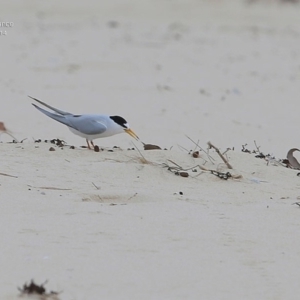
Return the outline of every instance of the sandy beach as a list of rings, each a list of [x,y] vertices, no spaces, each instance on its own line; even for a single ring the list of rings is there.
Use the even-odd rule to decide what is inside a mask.
[[[299,125],[300,63],[300,5],[272,1],[250,4],[243,1],[149,1],[58,1],[44,2],[29,0],[3,4],[0,22],[11,22],[12,26],[0,28],[1,62],[1,106],[0,119],[20,143],[12,143],[12,138],[4,133],[0,134],[0,187],[1,215],[0,300],[20,299],[18,288],[32,279],[38,284],[45,283],[46,290],[61,292],[56,297],[61,300],[134,299],[275,299],[296,300],[300,291],[297,279],[300,267],[300,247],[297,237],[299,226],[300,179],[296,174],[300,171],[287,168],[279,162],[291,148],[300,148],[297,129]],[[53,106],[76,114],[89,113],[103,113],[123,116],[144,143],[159,145],[163,150],[144,151],[142,144],[123,134],[93,141],[104,151],[96,152],[81,147],[86,140],[71,133],[67,127],[46,117],[34,108],[28,94]],[[233,168],[229,169],[213,148],[206,154],[208,140],[216,145],[224,155]],[[67,143],[63,148],[51,143],[50,139],[62,139]],[[228,173],[233,176],[225,180],[215,175]],[[260,152],[275,159],[256,158]],[[190,150],[199,151],[199,158],[192,157]],[[190,175],[185,178],[174,173],[183,171]],[[256,153],[241,152],[245,148]],[[300,162],[300,152],[294,155]]]

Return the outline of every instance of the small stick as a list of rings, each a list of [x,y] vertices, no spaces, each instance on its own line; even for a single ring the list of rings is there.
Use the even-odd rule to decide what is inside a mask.
[[[35,186],[27,185],[28,187],[40,189],[53,190],[57,190],[62,191],[66,190],[70,190],[72,189],[65,188],[49,187],[45,186],[41,186],[39,187]]]
[[[97,190],[100,190],[100,187],[96,186],[92,181],[92,183]]]
[[[0,175],[5,176],[16,178],[17,178],[19,177],[11,175],[4,173],[0,173]]]
[[[127,201],[128,201],[135,197],[138,193],[135,193],[135,194],[127,199]]]
[[[1,135],[1,133],[5,133],[11,137],[12,139],[13,137],[13,141],[14,139],[18,144],[18,140],[11,134],[7,131],[4,131],[0,133]]]
[[[200,140],[198,139],[197,143],[195,143],[195,147],[193,151],[195,151],[197,148],[198,146],[200,149],[199,144]]]
[[[206,153],[210,161],[213,163],[212,160],[214,160],[214,158],[210,156],[208,152],[207,152],[201,147],[196,143],[189,137],[186,135],[187,138],[191,141],[205,153]]]
[[[222,154],[223,155],[227,153],[228,151],[233,150],[231,148],[227,148]]]
[[[213,171],[210,169],[206,168],[203,166],[198,165],[201,170],[206,171]]]
[[[169,161],[181,169],[182,169],[182,167],[176,163],[169,159],[167,160]]]
[[[256,147],[258,152],[260,152],[260,146],[257,146],[256,141],[254,139],[254,143]]]
[[[178,147],[184,150],[189,153],[189,150],[180,145],[177,145]]]
[[[132,143],[137,150],[141,156],[142,158],[144,163],[149,163],[147,159],[145,158],[141,152],[136,146],[133,142]],[[145,145],[143,142],[142,143]]]
[[[211,142],[206,143],[208,144],[209,148],[214,148],[215,150],[221,158],[225,164],[226,164],[229,169],[233,169],[232,167],[226,159],[222,154],[218,148],[214,146]]]

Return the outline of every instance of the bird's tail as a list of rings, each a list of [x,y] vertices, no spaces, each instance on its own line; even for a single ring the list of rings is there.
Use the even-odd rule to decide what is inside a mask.
[[[36,105],[32,103],[33,106],[41,112],[51,118],[61,123],[70,127],[72,127],[72,126],[67,118],[63,115],[61,115],[55,114],[43,109]]]
[[[61,115],[71,115],[71,113],[62,111],[47,104],[37,99],[30,96],[27,96],[30,98],[36,101],[42,105],[43,105],[48,108],[57,113]],[[38,108],[37,106],[33,104],[36,108]]]

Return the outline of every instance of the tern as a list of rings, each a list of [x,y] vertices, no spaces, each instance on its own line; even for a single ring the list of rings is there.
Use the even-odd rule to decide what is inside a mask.
[[[95,139],[107,137],[122,133],[127,133],[138,141],[139,137],[131,130],[129,125],[123,117],[119,116],[113,116],[101,114],[89,114],[75,115],[71,113],[60,110],[49,105],[35,98],[27,96],[42,105],[53,111],[54,112],[50,112],[40,107],[33,103],[31,104],[41,112],[51,118],[65,125],[75,134],[85,138],[89,149],[92,149],[89,143],[94,147],[93,139]]]

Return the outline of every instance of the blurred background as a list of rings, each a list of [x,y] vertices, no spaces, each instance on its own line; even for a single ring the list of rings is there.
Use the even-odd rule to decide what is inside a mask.
[[[26,140],[61,138],[71,144],[84,145],[84,140],[74,135],[64,126],[48,118],[33,108],[28,95],[35,97],[55,107],[78,114],[85,113],[104,113],[123,116],[144,142],[158,144],[166,148],[179,145],[189,148],[194,148],[186,135],[205,146],[207,141],[211,140],[222,148],[233,147],[240,149],[242,144],[252,144],[255,139],[264,151],[284,157],[288,149],[300,146],[298,131],[299,124],[300,66],[300,4],[295,0],[219,0],[202,1],[178,0],[58,1],[19,1],[15,0],[1,5],[0,19],[1,25],[0,47],[2,72],[0,79],[0,118],[18,139]],[[96,141],[101,146],[132,146],[130,139],[126,134]],[[7,141],[12,139],[1,134],[0,141]]]

